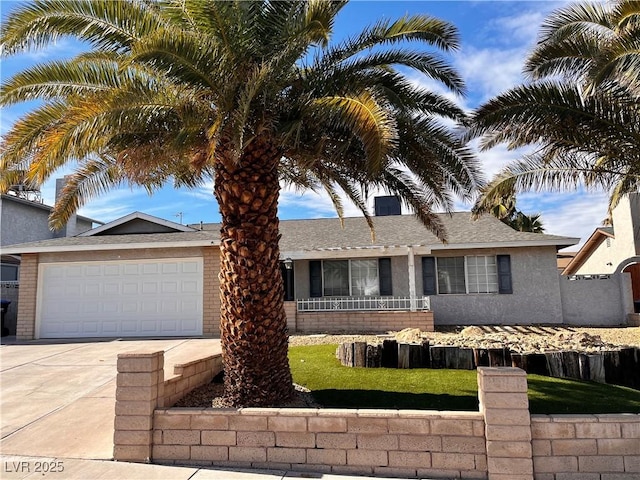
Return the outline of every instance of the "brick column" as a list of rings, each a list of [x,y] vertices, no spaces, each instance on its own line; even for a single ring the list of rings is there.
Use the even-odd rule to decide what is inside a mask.
[[[533,468],[530,415],[528,405],[526,372],[518,368],[506,367],[493,368],[477,367],[478,379],[480,410],[484,417],[487,448],[487,457],[489,480],[533,480]]]
[[[31,340],[35,338],[35,323],[36,313],[38,272],[39,258],[38,254],[24,254],[21,256],[20,275],[20,283],[18,303],[14,308],[17,308],[17,314],[16,337],[19,340]]]
[[[149,462],[151,458],[153,425],[153,416],[155,408],[164,406],[164,351],[150,353],[141,353],[119,354],[117,361],[117,382],[115,412],[114,455],[114,461]]]
[[[291,334],[297,333],[297,319],[296,321],[297,314],[297,301],[284,301],[284,307],[287,319],[287,323],[288,333]]]
[[[219,338],[220,334],[220,299],[219,280],[218,276],[220,271],[220,253],[218,247],[202,247],[203,263],[203,337],[210,337]]]

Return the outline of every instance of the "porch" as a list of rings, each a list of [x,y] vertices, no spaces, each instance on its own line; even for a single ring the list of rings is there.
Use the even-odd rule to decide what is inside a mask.
[[[285,302],[288,326],[290,333],[381,333],[401,330],[405,328],[418,328],[422,331],[434,331],[434,320],[433,313],[430,309],[429,297],[390,297],[331,297],[299,299]]]

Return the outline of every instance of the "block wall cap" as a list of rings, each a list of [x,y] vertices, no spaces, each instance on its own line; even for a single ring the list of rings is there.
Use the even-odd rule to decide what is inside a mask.
[[[520,368],[514,367],[477,367],[478,374],[482,376],[526,376],[526,372]]]
[[[118,358],[149,358],[158,357],[162,355],[164,355],[164,351],[155,351],[153,352],[144,352],[128,353],[124,353],[118,354]]]

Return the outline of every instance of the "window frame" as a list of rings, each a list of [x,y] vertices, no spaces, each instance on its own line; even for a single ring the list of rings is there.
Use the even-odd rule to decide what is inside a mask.
[[[8,269],[15,269],[15,280],[7,280],[0,278],[1,281],[6,282],[16,282],[20,280],[20,266],[19,264],[11,263],[1,263],[0,266],[1,267]]]
[[[500,284],[498,260],[498,255],[460,255],[462,256],[440,257],[433,257],[435,260],[435,290],[437,295],[495,295],[500,294]],[[486,258],[493,258],[496,271],[494,272],[496,290],[489,292],[470,292],[469,269],[468,259],[472,257],[476,258],[480,257],[484,258],[485,276],[487,275],[486,269],[487,265]],[[464,280],[464,292],[451,293],[441,292],[440,289],[440,272],[439,261],[443,259],[449,259],[452,258],[463,258]],[[491,284],[488,281],[486,285]]]
[[[321,269],[321,279],[322,283],[321,288],[322,298],[351,297],[355,298],[364,297],[372,297],[385,296],[381,294],[380,277],[380,269],[379,258],[356,258],[350,259],[330,259],[320,261]],[[376,283],[377,293],[370,295],[363,294],[354,296],[353,291],[353,280],[352,261],[369,261],[375,263],[376,275]],[[348,287],[349,291],[348,295],[329,295],[325,294],[325,262],[347,262]]]

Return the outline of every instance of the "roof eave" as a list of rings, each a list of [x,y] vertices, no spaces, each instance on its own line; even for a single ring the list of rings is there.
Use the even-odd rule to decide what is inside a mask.
[[[578,251],[574,257],[568,263],[561,273],[563,275],[573,275],[584,263],[598,246],[603,242],[605,238],[614,238],[616,237],[612,234],[599,228],[597,228]]]
[[[120,250],[143,249],[172,248],[197,247],[219,246],[219,242],[210,240],[199,240],[195,241],[156,242],[123,243],[107,244],[101,244],[42,246],[28,246],[12,249],[3,248],[3,254],[15,255],[19,254],[52,253],[74,252],[81,251],[97,251]]]
[[[483,242],[459,244],[434,244],[412,245],[378,245],[354,247],[319,248],[313,249],[291,250],[281,249],[281,257],[296,260],[338,257],[343,258],[356,256],[361,257],[370,256],[375,253],[384,255],[395,256],[406,255],[410,247],[416,255],[428,255],[435,251],[460,250],[487,249],[514,248],[548,247],[563,248],[579,243],[581,239],[566,237],[561,240],[555,239],[527,241],[493,242]]]

